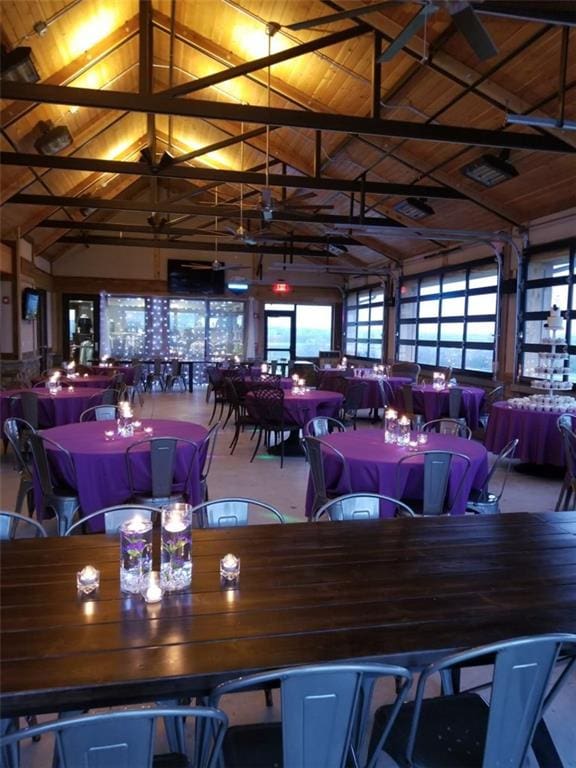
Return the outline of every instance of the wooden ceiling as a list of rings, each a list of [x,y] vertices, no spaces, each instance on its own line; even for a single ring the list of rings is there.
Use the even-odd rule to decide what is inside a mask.
[[[8,50],[29,45],[40,79],[37,83],[1,82],[1,236],[6,242],[25,235],[37,254],[53,260],[80,242],[175,249],[175,256],[213,257],[215,239],[221,253],[262,253],[273,261],[281,255],[356,267],[381,267],[455,244],[437,232],[416,238],[409,228],[508,232],[532,219],[568,209],[575,204],[576,152],[576,87],[575,18],[573,2],[448,1],[297,0],[0,0],[2,45]],[[490,189],[463,175],[461,168],[482,156],[502,154],[519,174]],[[497,53],[481,60],[458,24],[461,9],[492,38]],[[53,156],[37,154],[33,143],[47,126],[67,126],[74,142]],[[417,222],[395,210],[408,197],[425,201],[430,214]],[[509,124],[509,114],[548,120],[543,127]],[[384,62],[377,59],[402,32],[404,45]],[[402,30],[427,12],[425,23],[411,36]]]

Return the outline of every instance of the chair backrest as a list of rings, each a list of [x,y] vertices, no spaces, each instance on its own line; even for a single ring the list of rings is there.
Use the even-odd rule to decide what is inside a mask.
[[[38,402],[38,394],[31,390],[21,392],[19,396],[21,404],[22,416],[25,420],[31,424],[34,429],[38,429],[39,425]]]
[[[499,500],[503,493],[508,476],[510,465],[510,460],[514,458],[515,451],[519,442],[519,438],[515,438],[508,443],[500,452],[493,463],[490,469],[478,499],[480,501],[487,500],[492,497],[495,500]],[[492,479],[497,469],[503,469],[497,490],[492,485]]]
[[[572,431],[576,423],[576,415],[572,413],[563,413],[558,416],[556,424],[558,429],[562,432],[562,426]]]
[[[471,465],[470,459],[462,453],[448,451],[433,450],[404,456],[398,461],[396,472],[396,495],[400,498],[406,495],[402,493],[407,463],[419,463],[422,456],[424,457],[424,474],[421,513],[425,515],[437,515],[450,513],[458,499],[467,474]],[[459,481],[454,484],[450,500],[448,496],[448,492],[453,460],[462,462],[463,466]]]
[[[13,417],[9,417],[4,422],[3,430],[5,435],[13,450],[18,471],[29,473],[28,466],[23,453],[23,440],[30,434],[35,431],[30,423],[23,419]]]
[[[349,468],[344,455],[330,444],[315,437],[309,435],[304,437],[307,455],[310,465],[310,471],[314,492],[314,498],[312,506],[312,514],[329,501],[324,464],[325,454],[330,454],[338,464],[338,485],[343,488],[342,495],[352,492]]]
[[[420,676],[415,698],[413,719],[407,746],[407,759],[411,766],[419,726],[425,689],[430,677],[438,673],[443,673],[443,679],[449,679],[445,672],[484,658],[486,663],[492,665],[493,674],[482,768],[492,768],[496,766],[519,766],[523,765],[544,705],[547,691],[561,645],[576,643],[576,634],[552,634],[513,639],[476,648],[452,655],[426,668]],[[443,727],[449,726],[444,719],[441,723]]]
[[[361,407],[366,383],[360,380],[347,380],[347,387],[342,407],[345,415],[350,416],[354,416],[359,408]]]
[[[102,393],[100,403],[107,405],[114,405],[118,403],[120,390],[115,388],[112,386],[103,390]]]
[[[372,768],[377,760],[411,684],[412,675],[409,670],[397,666],[365,663],[361,664],[331,664],[299,667],[249,676],[221,684],[212,692],[210,704],[217,707],[223,695],[280,683],[282,718],[283,768],[343,768],[351,763],[351,749],[355,752],[362,741],[367,726],[370,702],[375,681],[381,678],[395,678],[397,685],[397,693],[387,725],[373,751],[367,766]]]
[[[159,508],[142,505],[133,505],[127,504],[109,507],[84,516],[68,527],[64,534],[66,536],[82,533],[86,530],[86,524],[90,521],[98,518],[104,516],[104,528],[106,534],[116,534],[121,525],[136,514],[143,519],[150,520],[155,519],[159,513]]]
[[[47,533],[41,524],[32,518],[21,515],[14,512],[0,510],[0,540],[8,540],[16,538],[20,526],[25,529],[24,535],[27,536],[31,533],[35,537],[46,537]]]
[[[565,421],[560,422],[560,417],[558,418],[559,428],[562,437],[565,460],[568,473],[571,479],[576,479],[576,435],[571,427],[566,426]]]
[[[211,501],[207,501],[193,508],[192,512],[197,515],[201,527],[211,528],[244,526],[249,524],[251,515],[263,513],[264,517],[268,517],[274,522],[285,523],[284,516],[274,507],[267,503],[250,498],[236,497],[232,497]]]
[[[56,753],[59,768],[78,768],[79,765],[124,768],[152,766],[155,744],[155,732],[158,719],[172,720],[179,731],[184,732],[186,718],[195,718],[197,724],[203,720],[211,727],[212,741],[206,740],[206,749],[200,762],[203,768],[215,768],[221,758],[221,747],[228,720],[222,711],[206,707],[158,707],[152,708],[109,712],[60,718],[43,724],[10,732],[0,738],[0,750],[4,755],[23,739],[38,738],[45,734],[54,733],[56,738]],[[189,764],[188,758],[181,755],[177,765]]]
[[[380,407],[384,408],[389,407],[392,403],[394,399],[394,393],[392,388],[389,382],[384,379],[381,378],[377,379],[381,400]]]
[[[114,405],[96,405],[88,408],[81,413],[79,421],[81,422],[90,421],[115,421],[118,415],[118,406]]]
[[[451,387],[448,392],[448,414],[450,419],[460,419],[463,393],[461,387]]]
[[[419,364],[410,362],[395,362],[390,367],[390,376],[406,377],[410,377],[417,385],[420,374],[421,368]]]
[[[75,467],[71,453],[58,443],[37,432],[32,432],[29,438],[29,442],[32,454],[33,462],[40,485],[42,493],[45,497],[54,494],[56,488],[59,484],[55,479],[53,473],[48,457],[46,449],[48,447],[54,451],[58,451],[63,464],[63,473],[66,477],[69,483],[73,488],[77,487]]]
[[[402,398],[403,402],[404,410],[406,414],[414,414],[414,405],[412,385],[410,384],[402,384]]]
[[[332,417],[324,416],[317,416],[308,421],[304,428],[303,432],[304,436],[309,435],[315,437],[319,437],[327,435],[334,431],[338,432],[342,432],[346,431],[346,426],[340,421]]]
[[[264,427],[277,425],[284,422],[284,393],[283,389],[275,387],[265,386],[253,390],[252,397],[249,408]]]
[[[218,422],[210,428],[207,434],[198,446],[198,450],[201,467],[200,479],[203,486],[205,488],[212,461],[215,448],[217,435],[221,423]]]
[[[196,444],[192,441],[181,438],[171,437],[154,437],[140,440],[128,446],[125,453],[128,479],[132,495],[146,494],[161,500],[165,500],[170,498],[174,481],[177,449],[179,445],[187,444],[192,452],[187,461],[187,474],[182,486],[186,487],[189,475],[194,464],[194,457],[198,449]],[[146,482],[147,488],[139,487],[136,481],[137,474],[136,467],[141,462],[142,448],[147,448],[148,455],[146,460],[149,471]]]
[[[445,435],[451,435],[467,439],[471,439],[472,431],[463,420],[448,418],[437,419],[431,420],[423,424],[422,428],[424,432],[433,432]]]
[[[395,505],[395,515],[414,517],[414,513],[408,505],[394,498],[374,493],[363,493],[359,492],[345,495],[336,499],[330,500],[319,509],[314,516],[315,521],[327,513],[331,521],[352,521],[376,519],[380,519],[380,501],[387,502]]]
[[[340,375],[322,374],[321,372],[318,389],[326,391],[334,391],[345,395],[348,387],[348,381],[344,375]]]

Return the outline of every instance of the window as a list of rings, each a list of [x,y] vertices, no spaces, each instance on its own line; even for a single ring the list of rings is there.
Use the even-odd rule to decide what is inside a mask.
[[[332,349],[332,337],[333,307],[329,305],[286,304],[280,303],[265,303],[266,319],[266,358],[271,359],[284,352],[286,358],[304,359],[318,356],[320,350]]]
[[[382,345],[384,337],[384,293],[382,288],[378,287],[351,292],[346,296],[345,325],[345,355],[352,357],[357,357],[380,361],[382,357]]]
[[[498,278],[496,264],[484,263],[468,267],[402,280],[398,313],[398,336],[397,355],[398,359],[435,367],[451,367],[458,370],[492,373],[496,325]]]
[[[550,352],[550,346],[542,343],[543,325],[551,307],[555,304],[560,308],[566,321],[564,325],[569,357],[569,381],[576,381],[576,292],[574,288],[576,280],[576,241],[569,241],[556,249],[552,243],[546,252],[541,246],[527,250],[524,268],[524,289],[521,300],[519,357],[522,377],[531,378],[538,363],[538,352]]]

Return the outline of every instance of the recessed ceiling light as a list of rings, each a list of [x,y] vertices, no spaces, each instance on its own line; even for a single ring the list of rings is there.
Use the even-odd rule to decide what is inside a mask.
[[[490,155],[484,155],[460,169],[462,174],[486,187],[490,188],[502,183],[507,180],[518,176],[518,172],[514,166],[508,162],[509,152],[503,151],[500,156]]]
[[[435,210],[427,203],[421,199],[409,197],[405,200],[400,202],[393,207],[398,212],[414,220],[419,220],[435,214]]]

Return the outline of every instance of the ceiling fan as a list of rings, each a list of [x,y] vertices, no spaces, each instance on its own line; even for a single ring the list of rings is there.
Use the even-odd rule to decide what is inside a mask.
[[[334,205],[316,204],[312,203],[308,204],[304,203],[305,200],[315,197],[316,193],[311,191],[308,192],[304,191],[296,193],[289,198],[283,199],[277,199],[273,197],[271,189],[267,186],[262,189],[260,206],[263,220],[265,224],[270,223],[274,218],[275,211],[283,211],[290,212],[291,210],[295,211],[308,210],[313,211],[333,209]]]
[[[288,25],[283,28],[295,31],[332,23],[346,19],[353,19],[406,2],[417,3],[421,5],[420,9],[398,36],[379,57],[379,62],[390,61],[425,24],[428,17],[443,8],[451,15],[454,25],[465,38],[480,60],[485,60],[496,55],[498,51],[490,35],[478,17],[477,10],[469,0],[389,0],[306,20]],[[271,23],[274,31],[280,30],[280,25]]]

